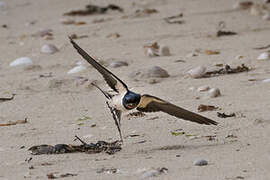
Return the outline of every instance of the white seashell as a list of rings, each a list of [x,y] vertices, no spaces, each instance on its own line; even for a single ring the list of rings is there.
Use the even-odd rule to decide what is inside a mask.
[[[235,60],[239,60],[244,58],[245,57],[241,55],[237,55],[236,57],[235,55]]]
[[[41,52],[47,54],[53,54],[57,52],[58,51],[59,51],[57,47],[55,45],[51,44],[46,44],[41,47]]]
[[[161,50],[160,54],[163,56],[170,56],[171,54],[170,55],[170,50],[168,46],[164,46],[160,48],[162,49]]]
[[[82,65],[78,65],[80,66],[76,66],[68,71],[67,74],[72,74],[80,72],[86,69],[86,67]]]
[[[206,72],[206,67],[202,66],[199,66],[195,68],[188,71],[187,74],[188,74],[193,78],[200,78],[204,76]]]
[[[29,65],[33,64],[32,60],[30,58],[26,57],[23,57],[19,58],[10,63],[9,66],[14,67],[14,66],[23,65]]]
[[[266,83],[270,83],[270,79],[265,79],[261,82]]]
[[[265,53],[261,53],[258,57],[257,60],[269,60],[270,59],[269,52],[263,52]]]
[[[217,97],[221,95],[220,90],[217,88],[211,88],[208,92],[209,97],[213,98]]]
[[[154,50],[150,48],[146,48],[146,52],[145,52],[147,56],[152,57],[157,56],[159,55],[155,52],[154,51]]]
[[[200,92],[207,91],[211,88],[208,86],[200,86],[202,87],[198,87],[197,91]]]

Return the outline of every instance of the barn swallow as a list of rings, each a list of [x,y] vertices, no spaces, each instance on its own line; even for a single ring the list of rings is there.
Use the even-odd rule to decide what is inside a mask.
[[[154,96],[146,94],[143,95],[130,91],[125,83],[115,75],[107,69],[100,64],[86,52],[77,44],[70,37],[70,42],[80,55],[98,71],[103,77],[109,86],[116,94],[112,94],[103,90],[95,84],[93,82],[92,85],[99,89],[107,99],[106,103],[111,112],[119,133],[122,142],[123,141],[120,126],[121,116],[122,112],[124,112],[135,109],[139,111],[148,113],[149,112],[156,112],[161,111],[181,119],[194,122],[201,124],[212,125],[217,125],[218,123],[210,119],[184,109],[164,100]]]

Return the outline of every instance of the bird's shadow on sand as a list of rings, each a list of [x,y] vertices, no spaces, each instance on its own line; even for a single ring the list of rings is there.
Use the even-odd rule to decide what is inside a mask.
[[[153,148],[149,149],[143,149],[136,151],[139,153],[150,153],[159,151],[163,151],[178,150],[190,150],[204,148],[211,148],[223,146],[233,143],[231,142],[214,142],[216,143],[208,144],[195,144],[177,145],[179,144],[173,145],[166,145]]]

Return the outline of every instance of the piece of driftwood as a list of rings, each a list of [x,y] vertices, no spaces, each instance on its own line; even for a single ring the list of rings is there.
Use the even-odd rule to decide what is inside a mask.
[[[111,155],[121,150],[122,148],[121,149],[122,142],[120,141],[109,142],[103,141],[99,141],[96,143],[90,143],[88,144],[82,140],[77,136],[75,136],[77,140],[79,140],[82,144],[83,145],[78,145],[56,144],[55,146],[49,145],[46,144],[33,146],[28,149],[28,150],[33,151],[30,153],[34,155],[49,154],[58,154],[67,153],[84,152],[90,154],[99,153],[104,152]]]
[[[204,77],[209,77],[219,75],[228,74],[232,74],[244,72],[247,72],[251,69],[243,64],[240,66],[235,67],[237,68],[232,68],[228,65],[226,65],[220,69],[218,70],[210,71],[206,72],[206,75],[205,73]]]

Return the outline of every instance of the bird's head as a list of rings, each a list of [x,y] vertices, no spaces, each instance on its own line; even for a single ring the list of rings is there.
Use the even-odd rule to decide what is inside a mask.
[[[124,107],[129,110],[134,109],[139,104],[141,97],[141,95],[139,94],[133,93],[135,92],[128,91],[125,95],[122,101]]]

